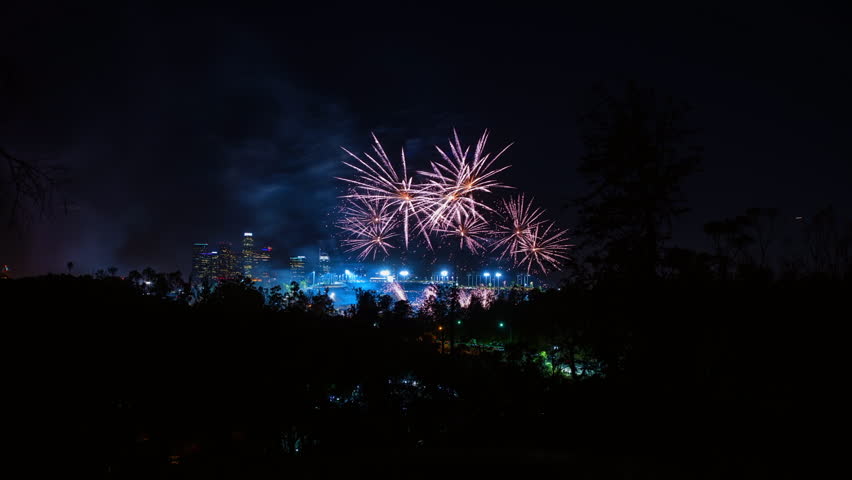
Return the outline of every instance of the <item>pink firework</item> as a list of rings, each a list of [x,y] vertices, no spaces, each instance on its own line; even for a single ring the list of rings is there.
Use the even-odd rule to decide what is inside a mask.
[[[518,259],[515,266],[526,267],[528,275],[535,266],[541,274],[546,274],[549,268],[553,270],[561,270],[562,262],[569,259],[566,252],[574,245],[567,243],[567,231],[556,228],[553,222],[546,225],[540,224],[532,227],[528,235],[519,238],[517,249],[511,252]]]
[[[496,297],[495,291],[485,288],[479,288],[475,289],[460,289],[458,298],[460,306],[466,309],[470,307],[471,301],[475,298],[477,299],[484,309],[489,309]]]
[[[369,221],[366,223],[352,223],[343,228],[349,233],[349,237],[341,242],[347,253],[358,251],[357,259],[361,260],[370,257],[374,260],[379,251],[383,252],[385,257],[389,254],[388,249],[395,248],[387,241],[399,234],[394,232],[397,226],[397,222],[393,220],[382,220],[378,221]]]
[[[393,219],[391,214],[389,205],[387,201],[375,201],[356,196],[347,198],[342,208],[340,208],[337,226],[350,234],[359,234],[365,226],[372,224],[376,225],[384,223],[392,223]]]
[[[511,145],[507,146],[496,155],[492,157],[490,153],[483,153],[488,137],[487,129],[478,141],[472,157],[468,158],[471,147],[462,147],[457,133],[454,129],[454,138],[450,140],[450,156],[436,146],[443,160],[431,163],[432,171],[419,171],[429,179],[427,192],[430,203],[429,214],[425,222],[421,223],[421,229],[439,227],[446,223],[453,221],[459,222],[464,217],[482,217],[480,210],[492,211],[492,209],[475,198],[474,194],[489,193],[496,188],[510,188],[496,180],[495,176],[510,166],[495,168],[494,163]]]
[[[387,282],[385,287],[385,291],[393,296],[397,301],[408,300],[407,296],[401,285],[397,282]]]
[[[540,217],[544,214],[544,210],[540,208],[533,208],[532,201],[527,202],[522,194],[507,200],[503,200],[503,208],[506,214],[504,221],[496,226],[495,234],[500,238],[492,246],[492,251],[501,250],[500,259],[504,258],[508,255],[513,261],[517,261],[517,252],[521,247],[521,242],[532,234],[533,229],[545,223]]]
[[[356,171],[355,178],[337,178],[353,184],[354,192],[343,197],[348,198],[359,198],[366,201],[387,202],[393,214],[400,214],[402,218],[404,243],[407,249],[409,241],[409,223],[412,216],[414,221],[420,223],[421,199],[425,189],[414,184],[413,178],[408,175],[404,149],[401,154],[401,173],[397,171],[397,167],[392,163],[375,135],[372,135],[374,143],[372,147],[375,157],[367,153],[362,154],[367,160],[362,159],[343,147],[345,152],[355,159],[357,163],[343,162],[348,166]],[[430,246],[428,236],[424,237]]]
[[[480,217],[464,216],[457,220],[455,219],[441,227],[434,229],[438,232],[443,233],[445,237],[455,237],[459,239],[459,248],[463,250],[466,249],[475,254],[485,250],[484,244],[491,231],[485,220]]]

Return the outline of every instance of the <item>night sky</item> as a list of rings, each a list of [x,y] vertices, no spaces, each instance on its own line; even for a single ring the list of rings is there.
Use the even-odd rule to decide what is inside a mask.
[[[592,7],[535,6],[529,2],[461,8],[460,3],[400,2],[393,7],[307,2],[318,6],[295,8],[289,1],[254,7],[250,2],[229,2],[227,7],[153,6],[32,1],[0,5],[0,145],[18,158],[67,167],[66,180],[56,197],[72,206],[25,228],[3,229],[0,258],[18,276],[64,271],[69,259],[82,274],[113,265],[121,269],[189,270],[192,242],[238,241],[245,230],[287,254],[312,252],[331,232],[326,226],[342,185],[332,177],[345,174],[343,146],[357,152],[367,150],[373,131],[394,154],[404,145],[410,159],[433,160],[435,142],[444,145],[453,127],[470,144],[488,127],[493,151],[514,140],[504,159],[513,165],[504,180],[536,197],[569,230],[575,213],[562,205],[583,193],[584,183],[575,171],[582,151],[575,124],[595,85],[633,81],[688,102],[693,108],[691,124],[701,132],[694,142],[704,147],[703,171],[690,179],[686,188],[691,211],[678,225],[674,244],[700,248],[708,246],[700,227],[704,222],[742,213],[748,207],[779,207],[785,217],[808,215],[829,204],[848,214],[852,209],[852,109],[849,13],[803,3],[801,8],[710,3],[703,7],[600,4]]]

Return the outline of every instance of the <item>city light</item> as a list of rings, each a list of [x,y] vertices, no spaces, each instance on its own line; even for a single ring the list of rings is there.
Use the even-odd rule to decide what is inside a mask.
[[[485,272],[484,275],[486,278],[489,277],[490,277],[490,273],[489,272]]]
[[[504,322],[499,322],[499,327],[502,328],[504,327]]]
[[[347,276],[351,275],[351,273],[348,269],[344,272]]]
[[[381,276],[386,277],[390,275],[390,271],[386,269],[385,270],[381,270],[379,273]]]
[[[399,272],[399,275],[403,277],[407,277],[409,275],[409,271],[405,270],[403,270]]]
[[[447,274],[450,273],[446,270],[442,270],[444,271],[441,271],[441,276],[445,277],[449,275]]]
[[[499,272],[495,274],[496,278],[500,278],[502,277],[502,273],[499,273]]]

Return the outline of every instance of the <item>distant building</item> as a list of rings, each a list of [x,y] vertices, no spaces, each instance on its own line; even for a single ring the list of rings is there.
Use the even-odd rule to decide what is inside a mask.
[[[305,256],[295,256],[290,258],[290,269],[291,281],[301,282],[306,279],[306,274],[305,270],[306,258]]]
[[[201,258],[199,262],[199,274],[197,282],[197,285],[203,285],[205,282],[211,286],[216,279],[219,261],[218,256],[218,251],[213,251],[211,252],[203,252],[200,254]]]
[[[256,274],[255,270],[257,262],[257,253],[255,250],[253,233],[249,232],[245,232],[243,237],[242,246],[242,252],[241,256],[242,262],[242,272],[245,277],[251,278],[255,278]]]
[[[205,274],[205,270],[204,266],[207,260],[207,256],[203,254],[207,253],[208,245],[207,243],[194,243],[192,249],[192,266],[190,276],[190,283],[193,285],[200,285]]]
[[[219,247],[218,254],[216,258],[217,262],[215,273],[215,278],[220,281],[225,280],[232,280],[237,278],[242,273],[239,267],[237,255],[232,250],[230,242],[220,242]]]
[[[271,246],[265,246],[256,252],[255,278],[268,283],[273,282],[273,276],[271,267],[272,251]]]
[[[321,249],[319,251],[318,273],[323,276],[330,274],[331,269],[330,262],[330,258],[327,252],[326,252]]]

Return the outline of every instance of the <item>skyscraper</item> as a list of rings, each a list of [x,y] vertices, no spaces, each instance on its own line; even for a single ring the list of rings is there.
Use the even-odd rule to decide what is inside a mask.
[[[204,264],[206,263],[207,257],[203,254],[207,252],[208,243],[194,243],[192,249],[192,267],[190,277],[190,281],[191,285],[197,285],[202,282],[205,272]]]
[[[240,273],[237,256],[233,253],[230,242],[220,242],[217,258],[217,266],[215,276],[217,280],[232,280],[237,278]]]
[[[267,246],[262,248],[257,252],[255,270],[256,278],[266,282],[271,282],[273,277],[272,274],[270,262],[271,262],[272,250],[271,246]]]
[[[257,253],[254,246],[254,238],[252,233],[246,232],[244,235],[242,245],[242,272],[245,277],[250,278],[254,278],[258,275],[254,271],[257,264]]]
[[[328,275],[330,272],[330,258],[327,252],[321,249],[319,251],[319,266],[318,271],[320,275]]]
[[[294,256],[290,258],[290,267],[291,281],[300,282],[306,280],[305,271],[306,256]]]
[[[211,286],[216,279],[218,264],[218,251],[214,251],[210,252],[203,252],[200,254],[199,267],[199,272],[198,285],[202,285],[206,283]]]

